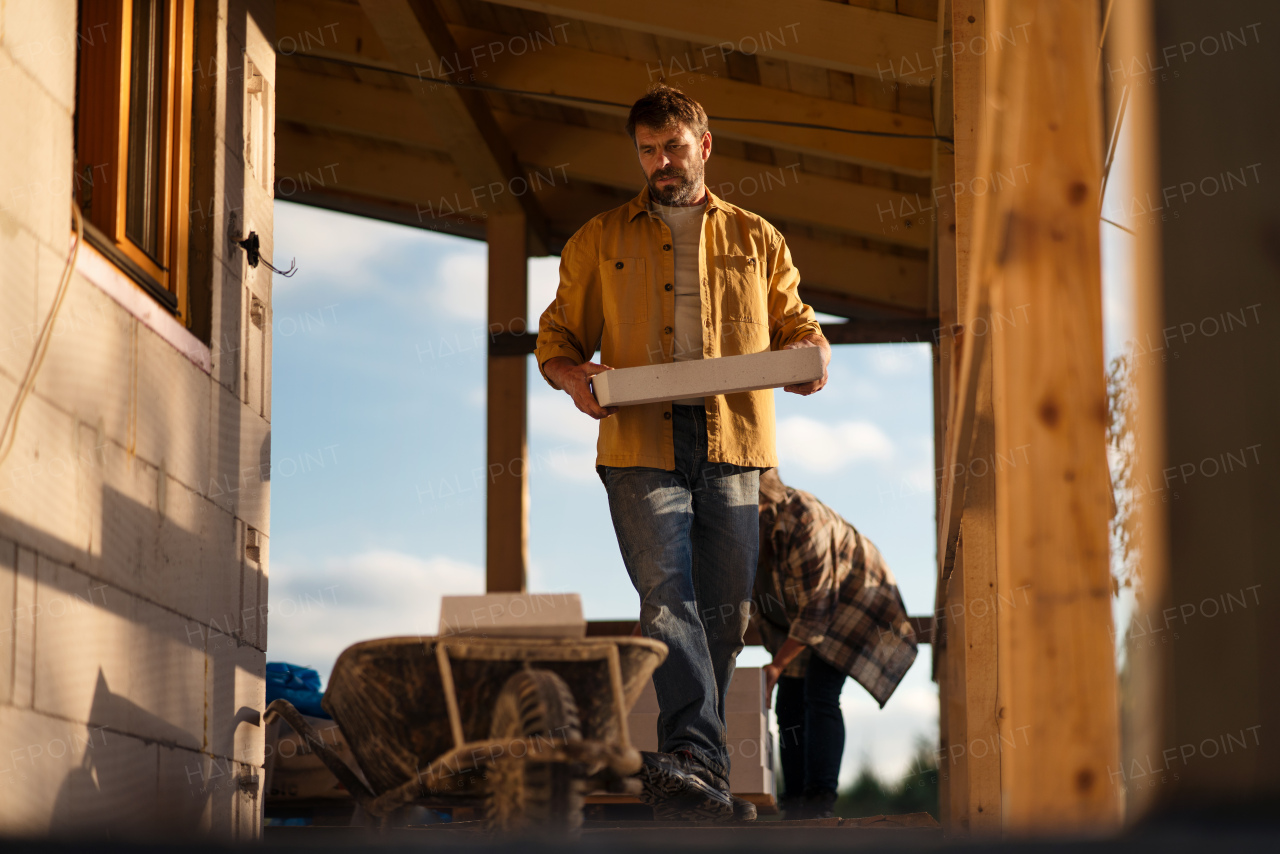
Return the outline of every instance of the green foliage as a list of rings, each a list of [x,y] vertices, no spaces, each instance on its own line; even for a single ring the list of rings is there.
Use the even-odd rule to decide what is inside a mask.
[[[937,819],[939,815],[938,776],[937,755],[924,740],[917,743],[915,756],[907,771],[895,782],[881,781],[870,768],[865,766],[851,787],[840,792],[834,808],[835,814],[843,818],[854,818],[878,815],[900,815],[918,812],[927,812]]]

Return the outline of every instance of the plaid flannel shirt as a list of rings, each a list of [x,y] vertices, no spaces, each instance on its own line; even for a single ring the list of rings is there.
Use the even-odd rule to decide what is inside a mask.
[[[806,645],[807,649],[785,669],[783,675],[803,677],[809,654],[816,653],[826,662],[856,679],[883,707],[918,654],[916,640],[893,575],[875,546],[856,529],[810,493],[789,488],[786,499],[761,511],[761,563],[758,569],[754,596],[758,623],[766,647],[774,654],[788,636]]]

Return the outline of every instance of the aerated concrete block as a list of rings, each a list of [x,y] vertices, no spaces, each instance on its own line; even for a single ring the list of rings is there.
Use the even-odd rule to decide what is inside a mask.
[[[440,622],[438,634],[442,637],[460,635],[468,636],[584,638],[586,633],[586,624],[579,595],[562,593],[548,594],[492,593],[475,596],[446,596],[442,598]]]
[[[821,350],[815,346],[794,349],[610,370],[594,376],[592,380],[596,397],[601,406],[623,406],[775,388],[820,379],[823,369]]]

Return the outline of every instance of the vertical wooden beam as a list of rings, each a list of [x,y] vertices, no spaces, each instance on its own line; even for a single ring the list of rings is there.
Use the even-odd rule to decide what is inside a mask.
[[[1032,50],[1006,49],[988,68],[988,104],[981,174],[1029,164],[1029,179],[978,200],[983,221],[974,237],[972,262],[980,287],[989,286],[993,321],[1004,319],[993,361],[996,445],[1001,448],[1029,447],[1030,463],[996,470],[997,558],[1000,590],[1027,592],[1027,601],[999,611],[999,671],[1004,707],[999,712],[1015,733],[1015,744],[1001,753],[1002,820],[1012,833],[1108,831],[1119,826],[1119,798],[1107,775],[1119,762],[1115,662],[1111,634],[1109,544],[1110,483],[1105,450],[1107,407],[1103,360],[1098,206],[1102,156],[1099,85],[1096,80],[1099,8],[1090,0],[987,0],[988,31],[1006,32],[1023,24],[1036,41]]]
[[[1141,581],[1143,593],[1130,620],[1138,627],[1154,627],[1147,637],[1163,637],[1168,623],[1164,610],[1172,603],[1169,581],[1170,560],[1167,501],[1152,500],[1168,463],[1166,423],[1165,360],[1149,355],[1134,365],[1137,400],[1133,478],[1139,493],[1148,492],[1130,511],[1138,515],[1141,535]],[[1133,765],[1161,755],[1164,748],[1177,743],[1167,702],[1171,680],[1171,643],[1126,643],[1128,670],[1122,707],[1128,720],[1122,720],[1122,755],[1117,774],[1109,774],[1111,784],[1125,791],[1126,820],[1133,823],[1158,812],[1168,797],[1165,786],[1129,786]],[[1127,173],[1132,198],[1154,197],[1160,190],[1159,136],[1154,87],[1135,80],[1124,121],[1124,131],[1130,141],[1112,167],[1114,173]],[[1134,340],[1144,342],[1160,341],[1167,323],[1164,309],[1160,223],[1139,223],[1131,241],[1135,317]],[[1156,50],[1151,0],[1123,0],[1115,3],[1106,41],[1105,75],[1115,78],[1112,69],[1132,67],[1132,57],[1153,55]],[[1121,75],[1118,85],[1130,82]]]
[[[964,645],[966,685],[965,700],[968,758],[964,820],[970,833],[988,834],[1000,831],[1000,781],[996,607],[999,600],[997,582],[995,482],[995,450],[991,371],[991,354],[998,345],[993,339],[978,364],[974,437],[963,513],[962,542],[963,564],[958,558],[955,573],[963,576]],[[976,167],[982,124],[986,54],[965,49],[952,56],[953,90],[954,194],[950,194],[956,209],[954,243],[958,313],[963,317],[969,313],[973,286],[970,280],[970,249],[972,240]],[[952,0],[951,42],[980,45],[986,33],[985,0]],[[970,334],[992,330],[976,328]]]
[[[528,513],[529,501],[527,431],[527,356],[489,356],[487,375],[487,452],[488,474],[486,504],[486,590],[490,592],[519,592],[525,589],[528,561]],[[487,222],[488,268],[488,314],[491,333],[524,332],[526,328],[527,298],[527,220],[522,214],[490,215]]]
[[[947,589],[947,626],[946,689],[943,701],[946,707],[948,724],[947,753],[943,759],[949,779],[946,834],[951,837],[968,835],[970,827],[969,806],[969,775],[970,741],[967,702],[967,688],[968,684],[966,626],[967,618],[963,568],[964,550],[962,542],[957,551],[955,570],[945,582]]]

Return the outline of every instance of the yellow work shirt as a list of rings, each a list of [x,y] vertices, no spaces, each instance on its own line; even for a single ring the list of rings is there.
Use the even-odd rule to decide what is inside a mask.
[[[581,365],[599,349],[602,363],[617,369],[672,361],[675,309],[675,270],[670,229],[651,210],[647,186],[634,200],[589,220],[567,243],[561,255],[560,280],[556,298],[541,317],[535,355],[540,369],[552,358],[564,356]],[[776,350],[821,331],[812,311],[798,296],[799,275],[781,234],[762,218],[708,193],[699,256],[704,359]],[[708,461],[755,467],[777,466],[772,389],[706,397]],[[596,465],[611,466],[675,469],[670,401],[622,407],[600,423]]]

